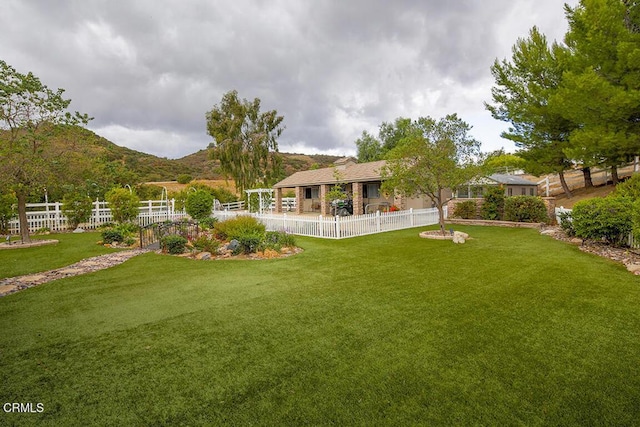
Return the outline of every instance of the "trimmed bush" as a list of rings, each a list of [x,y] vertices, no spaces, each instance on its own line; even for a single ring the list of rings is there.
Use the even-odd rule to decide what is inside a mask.
[[[238,216],[238,217],[215,223],[213,230],[215,237],[221,240],[230,240],[234,239],[239,240],[239,237],[245,235],[258,234],[264,236],[265,232],[265,226],[254,218],[249,216]]]
[[[187,242],[187,239],[179,235],[167,235],[162,237],[160,242],[163,252],[167,252],[170,254],[179,254],[184,253]]]
[[[93,206],[92,200],[88,196],[77,193],[73,193],[65,195],[62,202],[63,204],[62,208],[63,212],[67,218],[69,228],[74,229],[81,223],[87,222],[91,217]]]
[[[485,220],[500,220],[504,218],[505,200],[504,188],[501,186],[491,186],[493,187],[488,187],[483,196],[484,200],[480,210],[481,218]]]
[[[106,244],[111,244],[115,242],[121,243],[124,239],[124,235],[123,234],[120,230],[114,229],[107,229],[101,232],[101,234],[103,243]]]
[[[469,200],[460,202],[455,205],[453,213],[453,217],[465,219],[475,219],[477,216],[477,203],[473,200]]]
[[[629,198],[636,200],[640,200],[640,174],[633,174],[630,178],[616,186],[614,196]]]
[[[139,214],[139,207],[140,201],[138,197],[127,189],[123,188],[115,188],[106,193],[105,197],[111,211],[114,221],[122,223],[135,220]]]
[[[263,242],[264,238],[264,234],[259,233],[254,231],[234,237],[239,242],[239,246],[236,252],[248,254],[251,253],[255,253],[261,246]]]
[[[194,219],[200,221],[211,216],[213,204],[213,197],[210,192],[203,190],[198,190],[194,192],[189,192],[185,201],[185,211]]]
[[[624,245],[633,227],[633,203],[630,198],[620,197],[608,197],[604,198],[593,198],[580,201],[575,204],[572,211],[572,221],[576,236],[584,239],[599,240],[603,240],[614,245]]]
[[[540,197],[524,196],[514,196],[505,198],[504,207],[504,220],[508,221],[523,222],[541,222],[548,223],[549,219],[546,207],[543,201]]]

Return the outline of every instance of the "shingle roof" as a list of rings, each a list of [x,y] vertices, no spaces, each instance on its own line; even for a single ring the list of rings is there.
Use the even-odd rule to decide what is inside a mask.
[[[493,174],[488,177],[501,184],[510,185],[536,186],[537,186],[537,183],[530,181],[520,177],[514,175],[498,174]]]
[[[382,161],[354,164],[350,164],[343,168],[337,167],[333,167],[297,172],[274,185],[273,188],[288,188],[300,186],[305,186],[325,184],[335,184],[339,182],[356,182],[377,181],[381,179],[381,169],[386,163],[383,159]],[[336,179],[336,170],[338,171],[340,180]]]

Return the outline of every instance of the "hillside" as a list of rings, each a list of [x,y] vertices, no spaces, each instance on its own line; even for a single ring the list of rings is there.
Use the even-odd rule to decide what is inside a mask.
[[[118,145],[87,129],[79,127],[65,127],[61,126],[52,134],[51,143],[52,150],[63,154],[70,148],[76,157],[101,164],[111,175],[120,177],[123,183],[174,181],[181,174],[191,175],[194,179],[207,180],[219,180],[224,178],[219,171],[219,162],[209,159],[208,150],[204,149],[179,159],[168,159],[145,153]],[[316,165],[320,167],[327,167],[340,157],[336,156],[293,154],[282,153],[283,161],[283,178],[297,171],[306,170]],[[1,139],[6,131],[0,131]]]

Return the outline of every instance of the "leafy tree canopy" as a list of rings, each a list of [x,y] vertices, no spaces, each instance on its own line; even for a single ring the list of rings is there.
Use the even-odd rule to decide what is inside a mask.
[[[438,209],[440,216],[440,228],[444,234],[444,216],[443,207],[449,199],[445,196],[445,189],[457,188],[480,173],[479,159],[481,155],[480,142],[468,135],[471,127],[454,113],[436,121],[430,117],[422,117],[412,122],[404,137],[387,155],[387,163],[381,172],[384,178],[383,191],[400,193],[406,196],[428,196]]]
[[[227,93],[223,96],[222,101],[206,114],[208,132],[214,139],[214,144],[212,150],[212,156],[221,162],[221,171],[234,179],[236,187],[241,194],[247,189],[260,185],[268,186],[278,176],[281,162],[278,152],[277,138],[281,135],[284,128],[282,124],[284,117],[278,115],[276,110],[260,113],[261,101],[256,97],[252,102],[245,99],[240,99],[236,90]]]

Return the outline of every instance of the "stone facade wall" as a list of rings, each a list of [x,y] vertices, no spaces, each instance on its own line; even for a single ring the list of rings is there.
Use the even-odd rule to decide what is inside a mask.
[[[360,182],[352,183],[353,210],[353,215],[362,215],[364,210],[363,201],[363,184]]]

